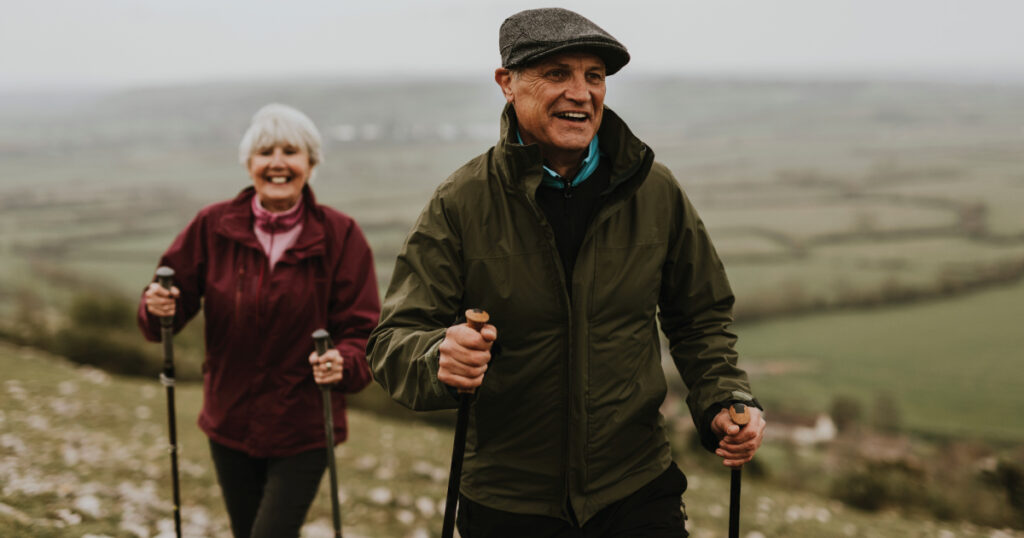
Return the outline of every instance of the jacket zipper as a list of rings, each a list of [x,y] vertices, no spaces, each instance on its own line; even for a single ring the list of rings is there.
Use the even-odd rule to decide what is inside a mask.
[[[537,206],[533,197],[527,194],[528,204],[543,229],[555,261],[556,275],[557,281],[562,282],[562,293],[566,311],[568,327],[568,338],[566,338],[566,357],[564,371],[566,387],[563,438],[563,491],[562,498],[566,506],[571,507],[570,484],[570,437],[572,406],[572,392],[573,388],[571,370],[573,318],[572,313],[572,303],[568,289],[572,284],[570,275],[568,282],[554,235],[554,232],[543,213]],[[563,194],[565,202],[564,209],[568,215],[569,200],[572,196],[571,185],[567,180]],[[571,522],[574,518],[569,513],[565,513],[566,519]]]
[[[572,374],[573,352],[573,306],[571,288],[573,284],[573,275],[565,273],[565,268],[562,268],[562,273],[566,278],[564,290],[567,308],[568,335],[566,347],[565,361],[566,397],[565,403],[566,407],[565,417],[563,463],[565,481],[564,485],[565,491],[563,498],[569,511],[567,515],[571,522],[577,525],[578,517],[573,517],[575,510],[572,506],[571,489],[571,438],[573,410],[573,391],[574,387]],[[572,182],[566,177],[563,191],[564,209],[564,214],[569,225],[570,238],[575,235],[574,223],[571,217]]]

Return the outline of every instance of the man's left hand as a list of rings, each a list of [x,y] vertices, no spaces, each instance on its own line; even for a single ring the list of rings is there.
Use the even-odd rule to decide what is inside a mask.
[[[711,429],[720,439],[719,447],[715,451],[716,455],[722,457],[724,465],[730,467],[739,467],[750,461],[762,443],[766,422],[760,409],[752,406],[747,406],[747,410],[750,416],[750,422],[742,428],[731,420],[728,408],[724,408],[716,415],[711,424]]]

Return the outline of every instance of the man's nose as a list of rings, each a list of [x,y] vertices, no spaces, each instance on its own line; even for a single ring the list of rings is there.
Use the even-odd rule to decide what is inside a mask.
[[[584,76],[573,76],[567,83],[565,95],[568,99],[575,101],[585,101],[589,99],[589,91]]]

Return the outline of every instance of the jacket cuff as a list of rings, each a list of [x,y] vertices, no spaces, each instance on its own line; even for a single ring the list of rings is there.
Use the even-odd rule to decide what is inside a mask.
[[[459,394],[456,389],[443,383],[436,377],[439,370],[439,363],[440,355],[439,346],[444,340],[443,335],[442,338],[430,346],[425,353],[423,359],[426,364],[426,369],[430,374],[432,387],[435,393],[440,394],[447,394],[455,401],[459,401]]]

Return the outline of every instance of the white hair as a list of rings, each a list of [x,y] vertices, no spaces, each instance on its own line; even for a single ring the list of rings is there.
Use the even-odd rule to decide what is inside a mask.
[[[305,148],[309,155],[310,165],[314,166],[323,161],[321,150],[321,135],[310,118],[297,109],[283,104],[273,103],[260,108],[254,115],[250,126],[243,136],[239,148],[239,161],[244,166],[248,166],[250,157],[259,150],[283,143]]]

